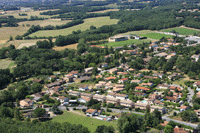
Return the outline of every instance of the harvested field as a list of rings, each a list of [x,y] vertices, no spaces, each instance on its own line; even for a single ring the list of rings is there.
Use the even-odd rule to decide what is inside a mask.
[[[10,66],[11,62],[13,65],[14,63],[15,62],[8,59],[1,59],[0,62],[0,69],[5,69],[10,67],[8,66],[12,67]]]
[[[65,46],[62,46],[58,47],[58,46],[53,48],[54,50],[59,51],[66,49],[66,48],[71,49],[77,49],[78,42],[77,44],[73,44]]]
[[[109,9],[107,10],[98,11],[92,12],[86,12],[89,13],[103,13],[111,11],[119,11],[119,9]]]
[[[28,47],[31,46],[36,45],[36,43],[24,43],[20,44],[17,48],[18,49],[20,49],[24,47]]]

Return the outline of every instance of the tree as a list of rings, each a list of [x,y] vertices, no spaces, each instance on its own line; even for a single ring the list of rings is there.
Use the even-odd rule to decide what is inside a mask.
[[[36,93],[41,91],[43,87],[42,86],[40,83],[35,82],[35,84],[34,82],[32,86],[31,87],[31,93]]]
[[[42,108],[37,108],[32,112],[34,112],[34,116],[37,117],[42,117],[46,114],[46,110]]]
[[[52,112],[53,110],[54,114],[62,114],[63,113],[62,109],[61,111],[55,103],[52,107]]]
[[[14,118],[17,120],[21,120],[22,117],[21,116],[20,112],[18,108],[15,108],[14,111]]]
[[[173,127],[169,125],[166,125],[164,131],[164,133],[173,133]]]
[[[12,35],[11,37],[10,35],[9,41],[12,41],[13,39]]]
[[[112,127],[114,126],[110,126],[108,127],[104,125],[100,126],[99,125],[96,129],[95,133],[114,133],[115,131],[116,130]]]

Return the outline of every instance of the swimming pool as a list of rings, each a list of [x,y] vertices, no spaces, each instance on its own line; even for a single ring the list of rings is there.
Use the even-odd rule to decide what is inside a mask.
[[[146,102],[148,101],[145,100],[141,101],[141,103],[148,103]]]

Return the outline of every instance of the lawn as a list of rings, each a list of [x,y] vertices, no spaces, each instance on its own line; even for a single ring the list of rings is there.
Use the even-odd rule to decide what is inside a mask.
[[[175,27],[177,28],[172,28],[161,30],[161,31],[165,32],[169,32],[173,30],[174,30],[180,34],[183,35],[194,35],[192,34],[200,32],[200,30],[191,28],[183,27]]]
[[[116,19],[110,19],[110,17],[98,17],[94,18],[91,18],[85,19],[83,24],[81,24],[71,27],[65,29],[57,30],[51,30],[39,31],[34,33],[30,35],[30,37],[34,37],[35,36],[40,37],[47,36],[45,37],[51,36],[53,37],[61,35],[65,35],[65,36],[72,33],[74,31],[75,31],[79,30],[84,31],[90,28],[91,25],[93,25],[97,27],[100,27],[104,25],[108,25],[117,24],[118,20]]]
[[[169,35],[157,33],[149,33],[145,34],[141,34],[139,35],[145,37],[158,40],[162,38],[163,37],[168,38],[172,38],[172,35]]]
[[[68,122],[72,124],[80,124],[89,129],[89,131],[94,132],[96,130],[97,126],[104,125],[108,126],[112,126],[116,129],[117,128],[117,124],[112,122],[110,122],[99,120],[92,118],[81,115],[76,114],[71,112],[66,112],[65,110],[64,114],[60,115],[57,116],[52,119],[52,121],[57,122],[63,123],[64,122]],[[91,124],[92,123],[94,124]]]
[[[113,42],[99,45],[101,46],[105,46],[108,45],[106,46],[111,47],[112,46],[113,47],[117,47],[127,45],[136,44],[140,44],[144,42],[150,42],[150,40],[148,39],[138,40],[133,39],[124,41],[117,42]]]

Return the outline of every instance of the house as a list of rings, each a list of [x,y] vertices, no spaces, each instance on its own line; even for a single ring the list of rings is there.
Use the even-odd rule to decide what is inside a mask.
[[[200,56],[200,54],[198,55],[194,55],[190,57],[195,60],[197,62],[199,60]]]
[[[69,100],[70,99],[63,96],[58,96],[57,101],[58,99],[61,103],[62,105],[64,102],[68,102]]]
[[[95,115],[98,111],[95,109],[89,109],[86,111],[86,115],[89,116],[95,116]]]
[[[150,111],[152,112],[156,109],[158,109],[159,112],[161,112],[161,114],[165,114],[167,112],[165,107],[158,106],[152,105],[154,106],[150,106]]]
[[[148,91],[151,90],[145,87],[142,87],[138,86],[134,88],[136,89],[134,90],[139,91]]]
[[[189,106],[180,106],[180,112],[184,111],[190,108]]]
[[[152,57],[146,57],[148,58],[143,58],[145,64],[146,64],[150,61]]]
[[[154,73],[153,76],[160,77],[162,79],[164,75],[163,73]]]
[[[127,75],[127,72],[117,72],[117,75]]]
[[[164,52],[156,54],[153,56],[165,57],[167,57],[168,54]]]
[[[113,74],[119,70],[116,68],[112,68],[114,69],[110,69],[109,73],[112,74]]]
[[[91,99],[90,100],[93,98],[93,94],[87,93],[81,93],[81,98],[85,98],[84,97]]]
[[[193,86],[194,87],[196,87],[196,90],[199,91],[200,89],[200,81],[198,81],[194,83]]]
[[[73,71],[72,71],[67,74],[72,74],[73,76],[77,78],[79,74],[78,71],[79,70]]]
[[[146,86],[151,87],[155,84],[151,83],[141,83],[140,86]]]
[[[174,133],[190,133],[188,132],[183,129],[183,128],[175,127],[174,129]]]
[[[138,50],[123,50],[119,52],[122,54],[126,53],[124,54],[130,54],[135,55],[137,51]]]
[[[98,66],[100,66],[100,68],[108,67],[108,63],[102,63]]]
[[[139,84],[142,83],[142,80],[131,80],[130,83],[135,83]]]
[[[63,90],[63,87],[59,86],[57,86],[53,88],[54,92],[55,93],[60,91]]]
[[[109,104],[110,103],[119,105],[120,103],[120,99],[108,97],[107,95],[106,99],[106,103]]]
[[[115,96],[117,99],[124,100],[128,98],[128,96],[129,95],[125,94],[116,93]]]
[[[109,89],[113,88],[113,84],[109,82],[105,84],[105,89]]]
[[[109,92],[107,95],[107,97],[115,98],[115,94],[117,94],[113,92]]]
[[[170,75],[169,74],[168,79],[172,80],[176,78],[176,77],[180,77],[180,75],[176,73]]]
[[[93,99],[94,99],[98,101],[102,102],[106,101],[106,96],[102,95],[95,94],[93,97]]]
[[[118,83],[122,83],[122,84],[126,82],[127,80],[128,82],[128,78],[123,78],[119,80],[118,79]]]
[[[137,96],[146,96],[146,93],[140,92],[132,92]]]
[[[141,73],[137,73],[139,74],[134,74],[134,77],[141,77],[145,76]]]
[[[133,102],[130,100],[120,100],[120,105],[122,106],[129,107],[133,108],[134,106],[134,102]]]
[[[60,86],[61,84],[61,83],[57,81],[58,82],[54,82],[46,85],[47,88],[52,88],[56,86]]]
[[[83,76],[85,77],[81,77],[75,80],[76,83],[79,83],[90,80],[92,78],[88,76]]]
[[[200,109],[196,110],[193,111],[197,114],[198,118],[200,118]]]
[[[85,91],[89,89],[87,85],[81,85],[77,88],[79,88],[79,91]]]
[[[141,110],[145,110],[147,108],[148,104],[146,103],[136,103],[134,104],[135,108],[140,108]]]
[[[88,67],[90,68],[85,68],[84,71],[86,73],[90,72],[95,68],[91,67]]]
[[[30,95],[33,97],[33,101],[36,102],[38,102],[40,98],[44,97],[39,93],[35,93],[35,94]]]
[[[175,103],[179,101],[179,98],[178,97],[174,97],[166,96],[167,101],[171,102],[175,102]]]
[[[196,94],[196,98],[200,98],[200,92],[199,90]]]
[[[158,99],[162,98],[161,97],[160,95],[154,94],[150,94],[149,97],[149,99],[153,100]]]
[[[109,55],[104,56],[105,59],[111,58],[113,56]]]
[[[144,76],[145,79],[158,79],[158,77],[148,76]]]
[[[94,77],[97,78],[95,79],[102,78],[102,75],[98,75]]]
[[[104,80],[108,81],[109,80],[113,80],[117,78],[112,76],[110,77],[104,78]]]
[[[86,103],[91,100],[89,99],[91,98],[84,97],[80,98],[77,100],[81,103]]]
[[[22,108],[33,107],[34,102],[32,100],[28,99],[23,99],[25,100],[20,100],[20,103],[19,101],[20,108]]]
[[[153,101],[153,104],[156,105],[160,105],[164,106],[164,103],[156,99],[156,100]]]
[[[67,74],[65,78],[64,79],[68,82],[73,82],[73,78],[74,78],[73,74]]]
[[[160,84],[156,87],[159,89],[169,89],[169,85]]]
[[[116,84],[113,88],[113,92],[119,92],[124,90],[125,89],[125,85],[121,84]]]
[[[153,49],[159,46],[156,44],[150,44],[149,47],[149,49]]]
[[[80,92],[74,91],[70,91],[68,92],[70,96],[71,95],[79,97],[81,94]]]
[[[181,91],[181,88],[179,87],[174,86],[170,86],[170,88],[168,89],[175,91],[177,89],[179,91]]]
[[[123,36],[119,35],[121,36],[114,36],[109,38],[109,42],[115,42],[128,40],[128,37],[127,36]]]

